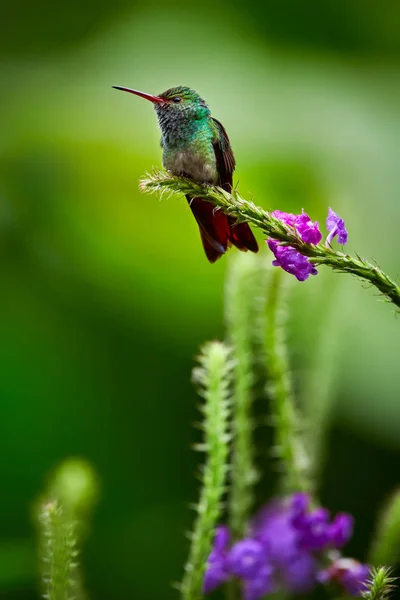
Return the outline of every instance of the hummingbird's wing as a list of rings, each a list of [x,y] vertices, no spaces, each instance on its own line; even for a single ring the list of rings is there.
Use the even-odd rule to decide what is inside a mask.
[[[216,159],[216,163],[219,180],[218,185],[229,192],[232,190],[232,184],[233,174],[236,164],[234,156],[226,130],[220,122],[213,117],[212,120],[216,126],[219,135],[213,143],[213,147]]]
[[[217,119],[213,118],[212,119],[217,128],[218,135],[213,144],[218,175],[218,185],[226,191],[231,192],[232,188],[233,173],[236,163],[227,133],[222,124]],[[248,224],[246,223],[237,223],[233,217],[227,216],[230,230],[229,241],[233,243],[236,247],[243,251],[250,250],[253,252],[258,252],[258,244]]]
[[[221,211],[216,210],[214,206],[200,198],[194,198],[187,196],[188,202],[199,226],[202,241],[204,250],[209,261],[213,263],[225,253],[227,249],[231,244],[231,227],[227,216]],[[218,132],[220,127],[225,137],[221,146],[226,152],[221,151],[219,160],[217,157],[217,168],[219,175],[218,185],[229,191],[232,189],[232,174],[235,167],[235,161],[228,137],[222,125],[214,119],[212,119],[218,127]],[[226,188],[221,184],[220,170],[223,170],[223,177],[226,182]],[[221,168],[218,166],[221,160]]]

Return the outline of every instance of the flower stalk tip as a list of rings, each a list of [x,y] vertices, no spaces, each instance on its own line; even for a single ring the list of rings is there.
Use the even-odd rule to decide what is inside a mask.
[[[393,584],[396,578],[392,577],[391,569],[387,567],[372,568],[366,583],[362,595],[365,600],[386,600],[393,590]]]

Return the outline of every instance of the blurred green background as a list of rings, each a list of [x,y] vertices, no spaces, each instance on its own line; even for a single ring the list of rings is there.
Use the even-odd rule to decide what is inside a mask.
[[[111,89],[114,83],[158,93],[173,85],[187,85],[199,91],[229,132],[238,163],[236,175],[242,194],[270,209],[307,212],[323,224],[329,205],[345,218],[350,233],[348,250],[375,259],[391,276],[400,278],[398,242],[400,171],[400,3],[351,0],[322,3],[315,0],[257,0],[118,2],[22,0],[2,5],[0,50],[0,245],[2,289],[0,299],[0,436],[1,442],[0,597],[12,600],[38,599],[30,506],[50,469],[67,456],[83,456],[92,462],[102,481],[102,494],[83,559],[87,585],[93,599],[176,598],[171,583],[180,579],[188,547],[184,533],[193,519],[187,503],[196,500],[198,457],[189,448],[199,435],[191,425],[198,417],[190,373],[200,343],[223,335],[223,295],[228,256],[211,267],[204,258],[196,225],[183,198],[159,199],[138,193],[138,178],[162,161],[156,119],[149,103]],[[327,465],[321,483],[321,498],[332,510],[352,510],[357,518],[356,534],[348,551],[364,559],[379,502],[399,480],[400,436],[400,323],[391,306],[378,302],[374,290],[363,288],[356,279],[322,270],[319,276],[292,287],[289,339],[296,390],[310,412],[321,402],[332,402]]]

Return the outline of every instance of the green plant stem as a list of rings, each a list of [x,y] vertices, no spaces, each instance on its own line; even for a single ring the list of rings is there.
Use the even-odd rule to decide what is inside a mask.
[[[191,546],[189,556],[180,590],[184,600],[199,600],[202,596],[202,585],[208,556],[210,552],[216,525],[220,516],[222,503],[222,498],[225,491],[229,444],[230,438],[228,429],[230,418],[230,394],[231,374],[232,366],[229,349],[223,344],[218,342],[211,342],[203,347],[199,360],[200,366],[193,372],[194,380],[199,386],[199,394],[204,398],[203,415],[204,443],[198,448],[205,451],[207,456],[202,475],[202,488],[197,509],[197,517],[191,537]]]
[[[393,589],[393,585],[394,579],[391,575],[389,567],[380,567],[372,570],[367,585],[367,590],[361,596],[366,600],[385,600]]]
[[[239,193],[234,189],[231,195],[220,188],[198,184],[188,179],[172,176],[165,172],[158,171],[141,180],[140,189],[147,192],[161,192],[182,193],[201,197],[235,218],[240,222],[246,222],[258,228],[267,236],[291,246],[310,259],[314,265],[327,265],[336,271],[352,274],[376,287],[389,301],[400,307],[400,287],[376,265],[372,264],[358,256],[356,258],[344,253],[335,250],[329,246],[325,246],[321,243],[316,246],[304,243],[294,229],[286,226],[270,213],[257,206],[252,202],[247,201],[240,197]]]
[[[284,337],[284,325],[285,315],[282,282],[282,270],[273,269],[267,293],[266,326],[267,391],[271,404],[271,415],[275,433],[274,454],[280,461],[283,478],[284,491],[288,493],[296,491],[309,489],[310,485],[308,477],[309,463],[300,433],[299,417],[296,413]]]
[[[43,495],[37,502],[35,506],[36,523],[38,528],[42,591],[45,600],[82,600],[86,598],[78,562],[78,553],[83,540],[88,531],[89,518],[98,494],[98,484],[96,476],[90,465],[86,461],[78,459],[68,459],[59,465],[51,477],[48,487]]]
[[[76,578],[77,566],[76,560],[77,554],[76,546],[77,542],[76,533],[76,524],[67,519],[61,506],[54,502],[50,502],[41,506],[38,516],[40,531],[41,565],[43,597],[47,600],[77,600],[79,592]]]
[[[389,564],[393,565],[398,563],[400,554],[400,491],[398,488],[391,496],[383,509],[379,519],[371,548],[369,558],[371,564]]]
[[[226,318],[228,338],[233,347],[232,352],[234,363],[234,388],[232,398],[232,463],[230,475],[229,508],[229,523],[234,540],[244,536],[253,506],[254,485],[257,480],[257,472],[255,466],[255,450],[253,436],[253,413],[254,389],[257,382],[256,365],[259,356],[261,332],[265,331],[265,291],[268,271],[262,261],[252,254],[239,253],[231,262],[226,289]]]

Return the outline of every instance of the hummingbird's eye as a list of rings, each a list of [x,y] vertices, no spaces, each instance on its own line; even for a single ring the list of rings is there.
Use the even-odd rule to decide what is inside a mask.
[[[179,96],[175,97],[174,96],[173,101],[174,103],[178,103],[181,102],[182,98],[181,100],[181,97],[177,97]]]

